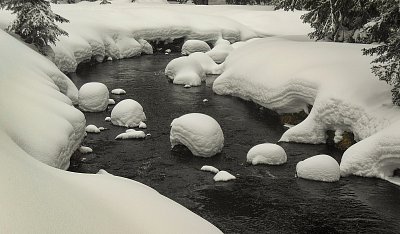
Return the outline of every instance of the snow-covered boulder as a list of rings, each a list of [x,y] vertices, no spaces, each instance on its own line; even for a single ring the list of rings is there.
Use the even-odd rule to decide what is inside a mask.
[[[142,39],[139,39],[138,42],[142,47],[142,53],[147,54],[153,54],[153,48],[150,43],[149,44],[146,40]]]
[[[109,99],[108,102],[109,105],[115,105],[116,103],[114,99]]]
[[[205,73],[202,67],[199,62],[191,57],[181,57],[174,59],[168,63],[165,69],[165,74],[169,79],[173,81],[174,84],[180,84],[184,85],[199,86],[205,77]]]
[[[142,131],[137,131],[133,129],[129,129],[124,133],[120,133],[122,134],[117,135],[115,139],[136,139],[145,138],[146,136],[146,134]]]
[[[113,89],[111,92],[112,94],[119,95],[126,94],[126,91],[125,90],[120,88],[115,88],[117,89]]]
[[[100,112],[106,110],[109,100],[109,93],[108,89],[104,84],[97,82],[91,82],[83,85],[79,90],[79,106],[81,110],[89,112]]]
[[[90,147],[82,146],[78,149],[79,151],[79,152],[83,154],[92,153],[93,151]]]
[[[248,162],[254,165],[261,164],[279,165],[285,163],[287,160],[287,156],[285,150],[280,146],[276,144],[266,143],[262,144],[260,144],[253,147],[248,151],[247,156],[247,162]]]
[[[204,53],[200,52],[197,52],[190,54],[189,57],[197,61],[202,67],[206,75],[207,74],[221,74],[222,72],[222,65],[220,65],[216,64],[212,58],[208,55]]]
[[[234,50],[232,46],[230,45],[224,44],[220,44],[216,46],[212,49],[212,50],[206,53],[209,56],[217,63],[219,64],[223,63],[228,55]]]
[[[201,169],[202,171],[206,171],[210,172],[215,173],[215,174],[219,172],[220,171],[216,168],[212,166],[206,165],[202,166]]]
[[[328,155],[317,155],[304,160],[299,162],[296,166],[296,173],[298,177],[306,179],[327,182],[334,182],[340,180],[340,169],[339,165],[335,159]]]
[[[105,121],[110,122],[111,121],[111,117],[107,117],[106,116]]]
[[[142,122],[140,122],[138,127],[141,129],[146,129],[147,127],[146,123]]]
[[[180,144],[185,146],[191,151],[193,155],[203,157],[210,157],[218,153],[222,150],[224,142],[224,138],[222,130],[220,126],[216,120],[209,116],[204,114],[198,113],[191,113],[182,116],[173,120],[171,124],[170,138],[171,146],[173,147]]]
[[[181,53],[184,55],[188,55],[195,52],[206,52],[211,50],[210,46],[205,42],[200,40],[186,40],[182,47]]]
[[[237,178],[228,172],[226,171],[220,171],[213,177],[214,181],[218,182],[219,181],[227,181],[236,179]]]
[[[127,127],[135,127],[139,126],[140,122],[146,120],[146,117],[142,107],[139,103],[134,100],[130,99],[125,99],[117,104],[113,109],[111,113],[111,122],[115,125]]]
[[[85,131],[88,133],[100,133],[100,130],[97,126],[93,125],[88,125],[87,127],[86,125]]]

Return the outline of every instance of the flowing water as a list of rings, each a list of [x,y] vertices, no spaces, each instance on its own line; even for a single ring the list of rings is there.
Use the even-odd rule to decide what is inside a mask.
[[[70,171],[86,173],[95,173],[102,168],[112,174],[136,180],[154,188],[162,194],[181,204],[209,221],[226,233],[400,233],[400,188],[383,180],[354,177],[341,178],[338,183],[324,183],[294,178],[296,163],[308,157],[319,154],[328,154],[340,161],[341,153],[325,145],[280,144],[288,153],[288,162],[281,166],[253,166],[246,164],[246,152],[256,144],[267,142],[276,143],[285,130],[276,114],[245,101],[232,97],[215,95],[211,90],[212,78],[200,87],[185,88],[169,83],[164,75],[164,68],[168,62],[179,55],[175,54],[166,55],[161,54],[105,63],[79,69],[71,78],[79,88],[84,83],[95,81],[105,83],[109,89],[122,88],[128,91],[126,95],[111,95],[117,102],[127,98],[131,98],[141,103],[148,119],[146,132],[152,135],[143,140],[114,140],[115,136],[126,130],[103,120],[110,115],[111,109],[100,113],[86,113],[87,124],[93,124],[109,129],[98,134],[88,134],[83,144],[94,149],[94,154],[82,155],[76,154],[71,162]],[[225,144],[222,153],[211,158],[202,158],[194,157],[186,150],[182,148],[171,150],[169,139],[170,123],[175,118],[190,112],[198,112],[210,115],[219,122],[224,132]],[[200,171],[202,165],[211,165],[234,174],[238,179],[228,182],[214,182],[212,173]]]

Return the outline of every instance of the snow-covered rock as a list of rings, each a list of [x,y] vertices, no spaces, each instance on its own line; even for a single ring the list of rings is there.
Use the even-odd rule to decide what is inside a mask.
[[[221,74],[223,69],[222,65],[220,65],[216,64],[212,58],[208,55],[204,53],[200,52],[196,52],[191,54],[190,53],[189,57],[197,61],[201,66],[206,74]]]
[[[107,117],[106,116],[105,121],[110,122],[111,121],[111,117]]]
[[[83,154],[92,153],[93,151],[90,147],[82,146],[79,148],[79,152]]]
[[[142,53],[150,55],[151,54],[153,54],[153,48],[150,43],[149,44],[146,40],[142,39],[139,39],[138,41],[139,43],[142,47]]]
[[[134,100],[130,99],[125,99],[117,104],[113,109],[111,113],[111,122],[115,125],[127,127],[135,127],[139,126],[140,122],[146,120],[146,117],[142,107],[139,103]]]
[[[126,94],[126,91],[125,90],[120,88],[115,88],[117,89],[114,89],[110,92],[113,94],[119,95]]]
[[[141,129],[146,129],[147,127],[146,123],[142,122],[140,122],[138,127]]]
[[[104,127],[98,127],[99,130],[102,131],[106,130],[106,128]]]
[[[87,127],[86,125],[85,131],[88,133],[100,133],[100,130],[97,126],[93,125],[88,125]]]
[[[202,166],[201,169],[202,171],[206,171],[210,172],[215,173],[215,174],[219,172],[220,171],[216,168],[212,166],[206,165]]]
[[[97,82],[91,82],[83,85],[79,90],[79,106],[83,111],[92,112],[100,112],[106,110],[106,109],[108,105],[109,97],[109,93],[108,89],[104,84]]]
[[[248,151],[247,156],[247,162],[248,162],[254,165],[261,164],[279,165],[287,162],[287,156],[285,150],[280,146],[276,144],[266,143],[263,144],[260,144],[253,147]]]
[[[202,67],[199,62],[191,57],[184,56],[174,59],[170,62],[168,64],[165,69],[165,74],[169,79],[173,81],[174,84],[179,84],[186,85],[197,86],[201,85],[202,80],[205,79],[205,73]]]
[[[171,124],[170,138],[171,146],[173,147],[180,144],[185,146],[191,151],[193,155],[203,157],[210,157],[218,153],[222,150],[224,142],[224,138],[222,130],[220,126],[216,120],[209,116],[204,114],[198,113],[191,113],[182,116],[173,120]]]
[[[227,181],[236,179],[237,178],[228,172],[226,171],[219,171],[213,178],[213,180],[217,182],[220,181]]]
[[[109,99],[108,101],[108,105],[115,105],[116,103],[114,99]]]
[[[224,44],[220,43],[222,44],[217,45],[210,51],[206,53],[214,62],[219,64],[223,63],[228,55],[234,50],[232,46],[230,45]]]
[[[134,139],[145,138],[146,136],[146,134],[142,131],[137,131],[133,129],[129,129],[124,133],[120,133],[122,134],[117,135],[115,139]]]
[[[210,46],[205,42],[200,40],[186,40],[182,47],[181,52],[184,55],[190,55],[191,53],[198,52],[203,52],[203,53],[211,50]]]
[[[229,41],[222,38],[219,39],[215,42],[214,47],[217,46],[226,45],[230,45],[231,43]]]
[[[326,182],[334,182],[340,180],[340,169],[339,165],[335,159],[330,156],[326,155],[317,155],[304,160],[299,162],[296,166],[296,173],[298,177],[305,179],[321,181]]]
[[[191,85],[187,84],[183,86],[185,87],[183,88],[191,88]]]

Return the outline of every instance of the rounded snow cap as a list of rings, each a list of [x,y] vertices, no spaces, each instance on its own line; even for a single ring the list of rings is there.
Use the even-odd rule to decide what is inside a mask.
[[[127,127],[138,127],[141,122],[146,120],[146,117],[142,107],[139,103],[134,100],[130,99],[125,99],[117,104],[113,109],[111,113],[111,122],[115,125]]]
[[[262,164],[279,165],[287,162],[287,156],[285,150],[280,146],[276,144],[266,143],[263,144],[260,144],[253,147],[248,151],[247,156],[247,162],[254,164],[252,165]]]
[[[340,169],[339,165],[335,159],[330,156],[326,155],[317,155],[304,160],[299,162],[296,166],[296,172],[298,177],[306,179],[327,182],[332,182],[339,181],[340,177]]]
[[[104,84],[97,82],[91,82],[83,85],[80,89],[78,94],[79,106],[83,111],[92,112],[99,112],[103,111],[107,108],[109,100],[109,93],[108,89]]]

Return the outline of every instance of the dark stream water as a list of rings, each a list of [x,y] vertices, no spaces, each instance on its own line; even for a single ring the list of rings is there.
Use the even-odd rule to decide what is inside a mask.
[[[282,144],[288,155],[288,162],[282,166],[251,166],[246,164],[246,152],[256,144],[267,142],[276,143],[285,130],[274,113],[233,97],[215,95],[212,91],[210,82],[201,86],[188,89],[169,83],[164,76],[164,68],[168,62],[179,55],[172,55],[144,56],[133,59],[109,62],[79,69],[71,78],[78,87],[87,82],[97,81],[106,84],[109,89],[122,88],[128,91],[126,95],[111,95],[117,102],[123,99],[131,98],[141,103],[148,119],[146,133],[151,133],[151,137],[141,140],[115,141],[115,136],[126,130],[103,120],[110,115],[111,109],[101,113],[86,113],[87,124],[105,127],[109,129],[98,134],[89,134],[83,143],[94,150],[94,154],[84,155],[76,154],[71,162],[70,171],[86,173],[95,173],[102,168],[112,174],[136,180],[154,188],[162,194],[176,201],[209,221],[226,233],[400,233],[400,188],[383,180],[354,177],[342,178],[338,183],[326,183],[303,180],[294,177],[296,163],[308,157],[323,153],[332,155],[340,162],[341,153],[325,145]],[[190,112],[198,112],[207,114],[215,118],[220,124],[224,132],[225,145],[222,153],[211,158],[198,158],[183,150],[171,150],[169,140],[170,123],[175,118]],[[205,172],[198,170],[204,165],[212,165],[236,175],[237,179],[229,182],[214,182],[212,173]],[[203,102],[206,97],[209,101]]]

